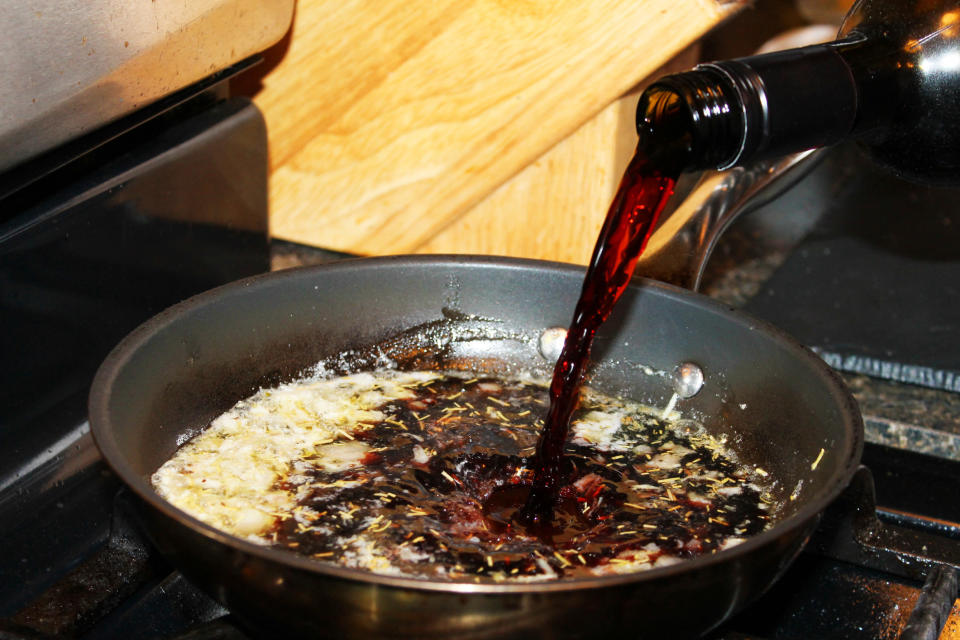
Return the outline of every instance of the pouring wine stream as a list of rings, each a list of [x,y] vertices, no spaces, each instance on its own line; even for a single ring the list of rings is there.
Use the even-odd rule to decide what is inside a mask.
[[[707,66],[705,70],[670,76],[648,88],[641,97],[637,115],[639,142],[634,156],[628,165],[600,232],[562,350],[555,367],[550,388],[550,406],[533,462],[534,477],[531,493],[514,518],[521,526],[549,531],[560,488],[570,476],[563,454],[572,414],[577,407],[595,333],[610,314],[630,280],[663,211],[670,200],[679,175],[687,170],[715,168],[722,171],[748,162],[755,165],[750,169],[731,172],[733,176],[713,191],[699,211],[689,217],[686,227],[695,225],[697,233],[676,235],[698,238],[691,246],[673,246],[657,248],[683,255],[679,263],[703,265],[717,235],[758,192],[765,191],[792,167],[803,163],[811,154],[803,149],[819,146],[792,130],[776,133],[791,139],[773,154],[760,143],[745,157],[744,146],[754,125],[727,94],[726,77]],[[703,384],[702,372],[693,363],[682,363],[674,373],[675,393],[664,415],[669,414],[678,399],[693,396]],[[711,234],[703,235],[702,217],[714,215]],[[700,276],[687,269],[691,281],[683,284],[695,286]],[[736,88],[732,94],[743,101],[745,94]],[[767,156],[786,158],[768,162]]]
[[[559,489],[569,475],[563,453],[568,434],[570,419],[579,402],[579,393],[590,359],[591,350],[596,331],[607,318],[630,281],[636,264],[664,207],[672,194],[677,178],[685,166],[681,159],[687,150],[670,147],[660,149],[650,142],[654,137],[652,128],[647,128],[648,138],[642,137],[633,158],[627,168],[600,232],[562,350],[556,363],[550,388],[550,405],[544,428],[539,438],[534,461],[534,478],[530,494],[515,518],[527,527],[550,528]],[[651,154],[647,147],[655,147],[655,154]]]

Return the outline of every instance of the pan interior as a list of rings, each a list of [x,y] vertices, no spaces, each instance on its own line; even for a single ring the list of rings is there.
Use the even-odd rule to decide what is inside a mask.
[[[138,329],[113,352],[99,372],[91,399],[92,432],[108,461],[148,502],[160,502],[146,480],[187,439],[236,402],[265,387],[295,379],[323,362],[331,373],[374,368],[390,360],[405,368],[472,368],[505,375],[522,369],[546,374],[550,367],[537,352],[537,338],[546,327],[565,326],[579,290],[583,272],[577,268],[519,261],[408,258],[356,261],[259,277],[209,292],[175,307]],[[802,510],[818,512],[845,483],[859,454],[860,436],[849,412],[849,399],[820,362],[783,336],[701,297],[652,283],[632,287],[598,338],[591,386],[653,406],[665,406],[673,392],[668,373],[680,362],[697,362],[707,377],[702,392],[677,407],[715,434],[727,434],[743,461],[761,467],[773,476],[784,501],[783,518]]]

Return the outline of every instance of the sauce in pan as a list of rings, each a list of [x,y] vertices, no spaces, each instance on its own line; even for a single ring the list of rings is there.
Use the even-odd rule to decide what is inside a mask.
[[[574,412],[550,522],[529,523],[517,517],[534,481],[533,456],[549,398],[545,384],[529,379],[466,378],[463,373],[380,371],[327,379],[310,379],[263,391],[239,403],[179,450],[152,478],[159,493],[176,506],[227,533],[339,565],[392,575],[461,580],[540,580],[632,572],[722,550],[768,527],[772,515],[765,471],[740,465],[728,446],[689,420],[664,420],[647,407],[584,389],[579,408]]]

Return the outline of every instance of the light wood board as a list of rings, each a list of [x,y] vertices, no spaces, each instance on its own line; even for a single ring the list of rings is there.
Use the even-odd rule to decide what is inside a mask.
[[[738,4],[711,0],[557,1],[523,0],[328,2],[300,1],[284,59],[266,75],[255,99],[267,118],[271,153],[271,232],[276,237],[367,255],[435,250],[472,251],[477,241],[462,243],[454,238],[498,233],[503,228],[468,214],[471,208],[586,123],[598,118],[574,147],[581,160],[553,169],[549,156],[543,157],[547,172],[563,171],[565,198],[609,192],[615,169],[608,158],[622,158],[623,142],[609,136],[610,130],[622,130],[626,104],[611,106],[640,81],[726,16]],[[551,233],[542,217],[533,223],[541,232]],[[540,191],[542,179],[520,189]],[[458,220],[474,231],[456,232]],[[552,249],[537,257],[558,257]],[[488,252],[499,252],[499,246],[490,243]]]

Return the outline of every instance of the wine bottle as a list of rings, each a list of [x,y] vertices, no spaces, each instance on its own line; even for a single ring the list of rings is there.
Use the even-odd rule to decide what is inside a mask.
[[[691,71],[670,75],[656,81],[642,94],[637,111],[637,127],[641,145],[666,164],[681,164],[687,169],[723,169],[832,144],[853,137],[881,164],[906,178],[929,183],[960,183],[960,0],[860,0],[850,10],[835,41],[796,49],[700,65]]]

